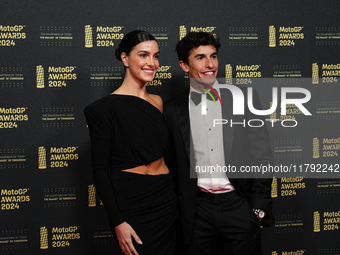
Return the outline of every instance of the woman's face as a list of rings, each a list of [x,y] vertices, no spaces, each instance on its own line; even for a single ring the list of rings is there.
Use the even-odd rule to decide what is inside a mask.
[[[129,57],[123,53],[122,58],[124,65],[128,65],[128,69],[133,78],[138,81],[144,83],[152,81],[157,70],[159,66],[159,48],[157,42],[152,40],[153,41],[145,41],[140,43],[136,45],[132,51],[131,51]]]

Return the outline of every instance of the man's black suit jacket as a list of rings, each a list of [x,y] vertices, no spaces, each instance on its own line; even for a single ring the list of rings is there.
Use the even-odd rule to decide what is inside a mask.
[[[171,143],[165,157],[166,163],[173,175],[175,184],[177,189],[184,243],[189,244],[192,234],[194,216],[195,216],[197,192],[197,178],[192,178],[195,174],[195,164],[189,164],[194,161],[194,154],[189,152],[193,150],[193,146],[190,138],[191,136],[188,104],[189,96],[189,88],[179,95],[165,103],[163,113],[171,135]],[[233,100],[231,92],[227,89],[220,89],[222,105],[222,118],[228,120],[228,124],[223,125],[223,133],[225,160],[226,165],[230,164],[238,169],[242,166],[263,165],[273,164],[273,158],[270,146],[269,136],[266,126],[260,127],[249,127],[247,123],[248,119],[260,119],[260,116],[253,115],[249,110],[246,104],[246,99],[247,89],[243,87],[239,87],[245,96],[245,115],[233,115]],[[271,185],[272,179],[270,175],[268,178],[234,178],[228,172],[228,177],[237,192],[249,202],[249,208],[261,208],[268,214],[262,221],[262,226],[268,226],[273,225],[274,219],[271,212]],[[255,109],[261,109],[261,105],[257,94],[255,91],[253,102]],[[234,125],[230,128],[230,118],[235,122],[242,122],[245,118],[246,128],[241,125]]]

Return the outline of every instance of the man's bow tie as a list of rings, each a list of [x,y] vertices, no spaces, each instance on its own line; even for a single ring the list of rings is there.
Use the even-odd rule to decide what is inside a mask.
[[[192,101],[196,104],[194,105],[196,105],[200,104],[202,95],[202,93],[197,93],[199,92],[192,91],[190,96]],[[217,96],[213,91],[209,91],[212,96],[214,97],[215,101],[218,101],[218,97]],[[206,94],[207,99],[211,100],[212,101],[213,101],[212,97],[207,93]]]

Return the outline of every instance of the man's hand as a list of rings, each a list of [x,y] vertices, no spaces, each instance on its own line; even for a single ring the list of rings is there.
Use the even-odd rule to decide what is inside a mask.
[[[138,254],[133,245],[131,237],[132,236],[138,244],[142,244],[142,242],[134,230],[128,223],[124,222],[115,227],[115,230],[118,241],[122,251],[125,255],[138,255]]]

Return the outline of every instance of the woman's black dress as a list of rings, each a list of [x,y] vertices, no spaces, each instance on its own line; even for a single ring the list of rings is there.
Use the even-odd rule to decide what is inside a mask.
[[[131,225],[144,244],[140,245],[133,240],[134,247],[140,255],[168,255],[173,254],[175,236],[175,220],[177,213],[177,206],[171,174],[151,175],[145,175],[122,171],[131,168],[150,163],[163,157],[169,139],[168,132],[162,113],[150,103],[138,97],[126,95],[111,94],[91,104],[85,108],[85,114],[89,129],[91,140],[91,150],[94,181],[97,190],[109,215],[109,220],[112,231],[115,236],[114,227],[125,221]],[[117,241],[115,251],[122,253]]]

